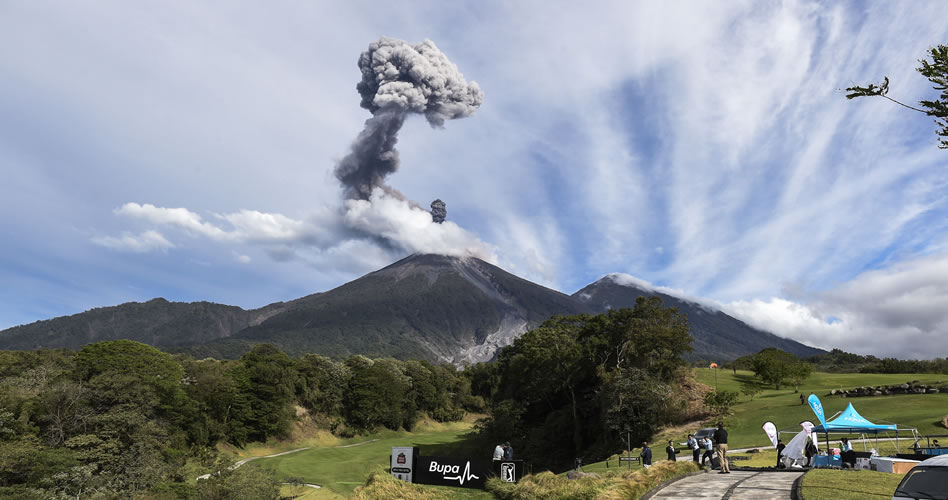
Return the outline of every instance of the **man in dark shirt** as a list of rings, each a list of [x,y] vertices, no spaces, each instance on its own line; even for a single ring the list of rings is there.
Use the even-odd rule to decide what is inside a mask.
[[[673,443],[673,441],[669,440],[668,442],[668,446],[666,448],[666,452],[668,456],[668,460],[672,461],[676,461],[677,459],[676,454],[679,452],[674,448]]]
[[[782,441],[778,440],[777,447],[776,445],[777,453],[777,463],[776,467],[781,469],[781,463],[782,453],[786,446]]]
[[[814,456],[818,455],[819,451],[817,447],[811,440],[807,440],[807,443],[804,450],[804,454],[807,459],[807,465],[808,467],[812,466],[813,458]]]
[[[505,461],[509,461],[513,460],[513,448],[510,443],[509,441],[505,443],[503,457]]]
[[[717,452],[721,470],[720,469],[720,474],[730,474],[729,465],[727,460],[728,440],[728,434],[724,427],[722,422],[719,422],[717,428],[714,433],[714,441],[717,447]]]
[[[642,443],[643,448],[640,454],[641,461],[643,466],[647,468],[651,465],[652,455],[651,449],[648,446],[647,441]]]

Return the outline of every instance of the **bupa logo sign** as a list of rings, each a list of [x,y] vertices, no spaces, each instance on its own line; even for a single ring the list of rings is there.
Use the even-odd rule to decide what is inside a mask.
[[[480,479],[480,477],[475,475],[470,472],[470,460],[465,464],[463,472],[460,469],[460,465],[437,464],[439,463],[433,460],[432,461],[429,466],[429,472],[433,472],[441,474],[444,480],[449,481],[458,481],[459,486],[463,486],[465,482],[475,479]]]
[[[490,470],[490,465],[487,461],[458,459],[447,457],[418,457],[415,473],[415,482],[427,484],[469,488],[483,488],[487,474]]]

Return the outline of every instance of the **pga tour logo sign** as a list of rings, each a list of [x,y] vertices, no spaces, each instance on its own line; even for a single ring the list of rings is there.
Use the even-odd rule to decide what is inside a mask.
[[[500,472],[500,479],[503,481],[512,483],[516,482],[516,467],[515,463],[507,462],[505,463],[501,463]]]

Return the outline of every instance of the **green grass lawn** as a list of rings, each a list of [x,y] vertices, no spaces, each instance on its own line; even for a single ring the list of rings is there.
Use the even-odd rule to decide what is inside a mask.
[[[799,395],[817,394],[822,401],[827,417],[845,409],[850,400],[859,413],[871,421],[882,423],[886,421],[917,428],[920,434],[947,434],[948,430],[941,426],[940,421],[948,410],[948,393],[924,395],[896,395],[873,397],[861,397],[849,399],[826,396],[831,389],[898,384],[913,380],[919,380],[925,383],[948,380],[948,376],[933,374],[835,374],[815,372],[801,388],[799,393],[794,393],[793,387],[776,390],[770,387],[751,400],[742,394],[739,403],[732,408],[734,414],[727,418],[730,448],[764,446],[768,441],[760,426],[769,419],[780,429],[797,429],[801,420],[817,421],[809,405],[800,405]],[[752,372],[738,370],[736,376],[729,370],[717,370],[717,387],[721,390],[739,391],[740,382],[752,379]],[[715,373],[707,369],[695,369],[698,381],[715,387]],[[784,435],[786,443],[791,435]],[[837,440],[843,436],[830,436]]]
[[[801,492],[804,500],[853,500],[876,499],[890,499],[904,475],[873,471],[857,470],[841,470],[817,469],[809,472],[803,477]]]
[[[324,486],[319,490],[301,490],[306,499],[337,498],[352,494],[356,488],[364,484],[370,473],[380,466],[388,468],[392,446],[418,446],[422,455],[453,455],[465,447],[464,436],[472,430],[470,424],[457,423],[434,426],[430,431],[419,427],[415,432],[387,431],[352,439],[346,444],[365,443],[350,447],[322,446],[284,456],[255,460],[255,464],[272,469],[281,480],[289,478],[301,478],[306,482]],[[493,498],[484,491],[453,488],[427,487],[434,491],[444,490],[446,496],[456,498]],[[493,449],[483,451],[487,458]]]

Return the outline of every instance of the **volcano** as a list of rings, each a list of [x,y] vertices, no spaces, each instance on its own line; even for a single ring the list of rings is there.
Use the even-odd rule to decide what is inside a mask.
[[[339,357],[358,354],[374,357],[414,358],[461,364],[492,360],[500,349],[512,343],[520,335],[556,314],[600,313],[612,308],[633,307],[638,296],[659,295],[667,307],[676,307],[688,316],[695,349],[690,358],[722,361],[757,352],[766,347],[776,347],[804,357],[824,351],[756,329],[720,311],[668,295],[618,283],[609,275],[569,296],[518,277],[478,258],[415,254],[331,290],[251,310],[207,302],[181,303],[157,299],[142,303],[128,303],[16,327],[0,332],[0,349],[75,348],[96,341],[127,338],[175,352],[184,352],[199,357],[235,358],[256,343],[272,343],[289,354],[318,353]]]

